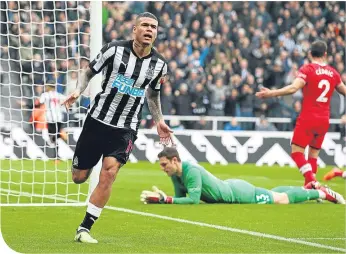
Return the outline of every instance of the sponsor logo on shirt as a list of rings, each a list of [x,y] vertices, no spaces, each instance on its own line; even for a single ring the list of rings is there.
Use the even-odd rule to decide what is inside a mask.
[[[118,92],[125,94],[127,94],[134,97],[144,97],[145,93],[145,90],[140,88],[132,87],[135,81],[120,74],[118,74],[115,79],[112,85],[112,88],[118,88]]]

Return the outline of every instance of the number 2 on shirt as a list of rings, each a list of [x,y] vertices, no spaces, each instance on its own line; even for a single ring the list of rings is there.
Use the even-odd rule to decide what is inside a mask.
[[[319,97],[318,97],[316,101],[318,102],[322,102],[325,103],[329,100],[327,99],[329,98],[325,97],[330,89],[330,84],[328,80],[321,80],[318,84],[318,88],[323,89],[324,89]]]

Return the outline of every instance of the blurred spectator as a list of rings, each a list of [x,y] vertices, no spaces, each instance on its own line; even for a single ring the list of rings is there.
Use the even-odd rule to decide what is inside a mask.
[[[176,118],[171,120],[170,119],[169,124],[172,130],[184,130],[185,128],[181,123],[179,119]]]
[[[67,78],[66,88],[64,90],[64,95],[67,96],[71,94],[76,88],[77,87],[78,73],[77,71],[71,71],[68,77]]]
[[[161,103],[162,111],[163,115],[170,115],[175,114],[175,110],[173,105],[174,103],[174,97],[172,94],[172,89],[169,83],[166,83],[161,94]]]
[[[215,84],[211,84],[211,78],[209,75],[207,86],[210,93],[210,108],[208,114],[208,115],[213,116],[224,116],[224,112],[226,96],[229,88],[224,85],[224,83],[223,78],[219,76],[219,77],[216,78]]]
[[[230,94],[227,97],[226,95],[225,108],[225,116],[240,116],[239,101],[239,95],[238,90],[234,88],[235,89],[232,89]]]
[[[208,108],[209,104],[209,97],[207,92],[204,88],[204,87],[201,83],[197,83],[194,91],[192,91],[191,96],[192,104],[191,102],[192,111],[193,115],[206,115],[207,113]]]
[[[292,124],[293,128],[295,127],[297,119],[301,111],[302,106],[300,101],[295,101],[297,102],[294,102],[293,106],[293,110],[291,120],[292,118]]]
[[[174,95],[173,104],[173,109],[176,115],[184,115],[184,116],[188,115],[192,115],[192,109],[191,104],[192,102],[191,95],[188,91],[188,87],[187,84],[183,83],[180,85],[180,89],[175,91]],[[191,127],[191,123],[185,120],[184,124],[185,128],[189,128]]]
[[[258,100],[259,106],[257,109],[257,110],[256,116],[260,115],[259,116],[263,115],[267,117],[268,115],[268,109],[269,111],[268,105],[268,101],[270,100],[263,100],[265,101]]]
[[[256,123],[256,127],[255,130],[258,131],[277,131],[277,128],[276,130],[275,126],[268,122],[267,118],[263,116],[261,116],[257,124]]]
[[[193,125],[194,129],[199,130],[211,130],[212,128],[212,123],[210,121],[206,121],[205,118],[201,118],[201,120],[200,120]]]
[[[37,98],[35,101],[33,110],[29,120],[29,122],[33,123],[34,127],[34,128],[36,131],[41,133],[43,130],[47,129],[47,124],[45,116],[45,113],[46,109],[44,104],[40,104],[39,100]]]
[[[192,114],[191,101],[191,96],[188,92],[188,86],[184,83],[182,83],[179,90],[175,91],[173,103],[173,107],[176,114],[177,115],[190,115]]]
[[[225,124],[224,129],[224,130],[229,131],[237,131],[241,130],[241,128],[236,119],[235,118],[231,118],[233,119],[229,122]]]
[[[248,84],[244,84],[241,88],[240,97],[239,95],[240,105],[240,116],[243,117],[253,117],[254,105],[254,94],[253,90]],[[243,122],[242,125],[242,129],[247,130],[251,130],[253,125],[251,122]]]

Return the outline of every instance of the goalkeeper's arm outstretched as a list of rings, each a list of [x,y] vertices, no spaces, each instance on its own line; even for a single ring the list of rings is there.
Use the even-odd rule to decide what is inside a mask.
[[[152,203],[171,204],[198,204],[202,201],[208,203],[269,204],[288,204],[304,202],[310,200],[314,200],[321,199],[340,204],[345,204],[344,198],[338,193],[324,186],[316,186],[316,189],[304,189],[303,187],[287,186],[278,187],[271,190],[257,187],[241,179],[234,179],[222,180],[214,176],[200,165],[189,162],[182,162],[176,149],[171,147],[165,147],[163,151],[158,154],[161,169],[171,178],[174,186],[175,196],[166,195],[163,191],[154,186],[152,191],[148,190],[142,191],[140,198],[142,202],[148,204]]]

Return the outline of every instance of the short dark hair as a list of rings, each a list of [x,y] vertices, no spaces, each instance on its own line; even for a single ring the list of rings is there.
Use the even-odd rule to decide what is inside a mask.
[[[316,40],[318,41],[314,41],[311,45],[311,49],[310,49],[312,58],[313,57],[323,57],[327,51],[327,46],[326,42],[325,42],[321,40]]]
[[[170,160],[174,158],[175,156],[180,163],[181,160],[179,154],[176,148],[172,147],[166,147],[158,154],[158,158],[165,157]]]
[[[136,24],[138,23],[140,18],[146,17],[151,18],[157,21],[158,21],[157,17],[153,14],[149,12],[145,12],[138,14],[138,16],[136,18]]]

